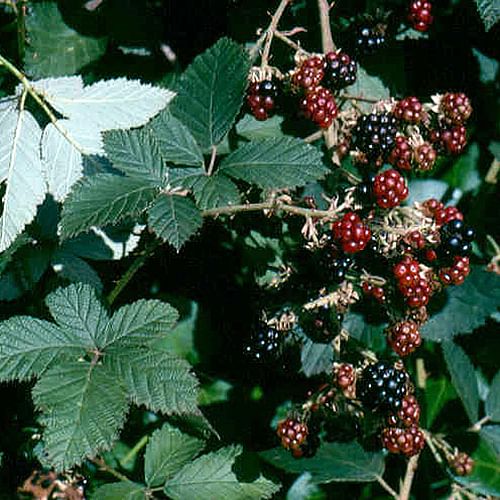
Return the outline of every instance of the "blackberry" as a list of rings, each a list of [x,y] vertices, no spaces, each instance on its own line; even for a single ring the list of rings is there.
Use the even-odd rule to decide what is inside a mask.
[[[281,439],[281,443],[284,448],[290,450],[294,456],[303,456],[300,452],[302,446],[306,443],[309,432],[308,427],[305,423],[291,418],[288,418],[278,423],[277,432],[278,437]]]
[[[406,356],[413,352],[420,346],[422,341],[417,323],[409,320],[399,322],[391,326],[388,331],[387,341],[396,354],[402,357]]]
[[[280,90],[277,81],[271,80],[264,80],[259,82],[253,82],[250,86],[247,93],[247,102],[251,112],[257,120],[263,121],[270,117],[275,109]]]
[[[313,121],[322,128],[328,128],[337,116],[338,110],[335,100],[332,94],[328,89],[321,87],[317,87],[306,94],[301,103],[305,116]]]
[[[467,144],[467,138],[466,129],[462,124],[449,129],[444,129],[437,131],[436,130],[432,136],[435,143],[446,153],[452,155],[457,155],[461,153]]]
[[[364,206],[368,206],[373,204],[374,199],[373,194],[373,185],[374,175],[372,179],[371,177],[368,181],[360,183],[356,187],[354,193],[355,200]]]
[[[382,47],[385,43],[385,30],[384,26],[380,24],[372,25],[358,25],[354,31],[354,37],[353,48],[355,53],[359,55],[369,55],[374,53]]]
[[[362,289],[365,295],[373,297],[376,300],[381,303],[385,302],[386,301],[386,297],[385,293],[384,288],[379,286],[375,286],[370,283],[366,281],[362,283]]]
[[[387,418],[388,424],[392,427],[404,425],[406,427],[418,426],[421,412],[420,406],[416,398],[413,394],[408,394],[403,398],[401,406],[397,413],[392,414]]]
[[[355,212],[347,212],[340,221],[337,221],[332,224],[332,228],[334,239],[340,243],[344,252],[347,253],[355,253],[363,250],[371,239],[371,232],[368,226],[364,225],[360,217]]]
[[[358,120],[356,125],[353,130],[352,137],[354,146],[367,156],[368,160],[374,160],[380,157],[384,158],[387,157],[394,147],[396,142],[397,122],[396,118],[390,113],[373,113],[366,115],[362,115]]]
[[[404,136],[397,136],[395,140],[395,144],[394,148],[391,152],[388,159],[389,163],[395,167],[401,170],[411,170],[412,152],[408,139]]]
[[[325,72],[323,81],[325,86],[332,90],[338,90],[353,84],[356,80],[357,76],[357,66],[355,61],[345,52],[339,50],[335,52],[330,52],[325,55]]]
[[[474,461],[467,453],[463,452],[457,452],[454,456],[450,458],[449,463],[455,474],[459,476],[466,476],[471,474],[473,470],[474,466]]]
[[[402,401],[406,393],[407,376],[406,372],[397,369],[393,366],[384,362],[377,362],[366,367],[362,372],[356,388],[357,395],[363,405],[372,410],[391,411],[396,411],[401,407]]]
[[[353,263],[353,259],[346,256],[344,256],[333,260],[329,268],[330,274],[332,279],[335,283],[339,283],[343,281],[346,277],[348,270],[352,267]]]
[[[335,380],[336,384],[341,388],[345,390],[353,386],[355,382],[356,378],[356,373],[354,369],[353,365],[347,363],[343,363],[338,366],[334,369]]]
[[[409,192],[408,187],[404,178],[396,169],[389,169],[378,174],[375,178],[373,187],[377,205],[382,208],[392,208],[398,205],[408,197]]]
[[[413,124],[417,124],[424,120],[426,113],[421,103],[416,96],[411,96],[403,99],[397,102],[393,110],[393,114],[398,120]]]
[[[390,427],[383,430],[381,436],[383,445],[389,452],[398,454],[400,453],[408,457],[418,454],[423,448],[425,444],[425,439],[421,430],[417,426],[413,426],[409,428]]]
[[[413,152],[414,159],[418,170],[425,171],[431,170],[433,167],[437,157],[436,152],[430,143],[424,142],[415,148]]]
[[[244,347],[244,352],[252,361],[263,362],[274,360],[279,355],[281,348],[281,335],[279,331],[263,322],[259,322],[252,333],[249,344]]]
[[[463,93],[447,93],[441,98],[440,109],[444,116],[444,121],[451,126],[458,125],[463,125],[469,118],[472,113],[472,107],[469,98]]]
[[[462,257],[456,256],[451,267],[443,268],[439,271],[439,278],[441,282],[445,285],[461,285],[470,272],[470,265],[468,257]]]
[[[454,219],[443,225],[440,229],[440,244],[438,248],[438,254],[444,261],[452,261],[455,256],[466,256],[470,255],[472,248],[472,243],[475,237],[475,233],[473,229],[465,225],[463,221],[464,220]]]
[[[414,29],[418,31],[423,32],[427,31],[429,27],[433,21],[433,17],[431,14],[432,4],[425,0],[414,0],[410,5],[410,10],[408,18],[412,25]]]
[[[324,76],[324,67],[325,63],[323,57],[315,55],[303,61],[299,68],[296,69],[292,77],[292,83],[305,89],[306,92],[314,90],[318,86],[319,86]]]

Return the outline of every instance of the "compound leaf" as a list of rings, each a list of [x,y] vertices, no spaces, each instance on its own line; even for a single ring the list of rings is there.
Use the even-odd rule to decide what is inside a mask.
[[[286,137],[261,140],[256,140],[242,146],[228,156],[221,164],[220,172],[235,178],[258,185],[259,187],[277,189],[287,187],[302,186],[309,182],[317,180],[324,176],[329,171],[323,164],[321,154],[319,150],[299,139]]]
[[[224,137],[232,125],[241,106],[247,84],[247,77],[250,66],[248,58],[242,47],[227,38],[222,38],[217,43],[195,59],[182,76],[179,85],[179,92],[170,108],[172,112],[183,124],[187,126],[202,149],[207,150],[213,145],[217,145]]]
[[[231,498],[231,500],[245,500],[251,498],[265,499],[270,497],[279,490],[279,486],[260,475],[253,482],[240,482],[232,469],[236,459],[242,452],[242,448],[238,446],[230,446],[211,453],[207,454],[186,465],[171,479],[165,483],[164,492],[174,500],[180,499],[203,500],[210,498]]]
[[[164,424],[162,428],[154,432],[151,437],[147,446],[144,459],[145,479],[147,485],[153,487],[162,484],[171,476],[179,471],[182,467],[193,459],[204,447],[204,442],[196,438],[183,433],[174,427],[168,424]]]
[[[45,372],[33,389],[33,398],[38,408],[42,411],[41,422],[45,427],[44,434],[44,443],[49,462],[58,470],[66,469],[82,462],[85,457],[93,456],[99,451],[110,448],[124,422],[128,405],[126,393],[120,380],[105,365],[74,361],[54,366]]]
[[[68,238],[89,230],[93,226],[104,226],[108,224],[115,224],[127,217],[139,216],[152,202],[157,195],[157,189],[156,185],[143,179],[122,177],[110,174],[98,174],[88,178],[84,178],[75,186],[65,201],[62,212],[60,226],[62,238]]]
[[[26,18],[26,27],[29,38],[29,43],[26,48],[25,67],[30,76],[38,77],[66,75],[75,73],[85,65],[97,59],[105,53],[107,43],[106,39],[83,36],[65,24],[56,2],[42,2],[30,5],[29,14]]]
[[[156,234],[159,237],[173,246],[178,250],[195,234],[202,225],[203,221],[200,212],[192,201],[186,197],[174,195],[168,195],[166,196],[160,196],[148,212],[148,225]]]

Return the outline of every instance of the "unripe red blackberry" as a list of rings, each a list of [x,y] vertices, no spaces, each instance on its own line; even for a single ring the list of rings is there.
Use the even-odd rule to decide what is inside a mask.
[[[427,31],[429,27],[433,21],[433,16],[431,15],[431,11],[432,7],[431,3],[425,0],[414,0],[410,5],[410,9],[408,18],[412,25],[415,30],[423,32]]]
[[[409,307],[416,308],[427,305],[431,291],[431,287],[426,279],[420,276],[419,262],[409,256],[405,256],[403,260],[396,264],[393,269],[393,272],[398,282],[398,288],[404,297]]]
[[[275,107],[279,92],[279,88],[277,82],[273,80],[263,80],[263,81],[251,83],[247,92],[247,102],[250,109],[255,118],[261,121],[265,120],[270,117]]]
[[[404,121],[408,123],[415,124],[422,122],[426,115],[426,114],[421,103],[417,97],[412,96],[403,99],[397,102],[393,110],[394,116],[399,120]]]
[[[453,155],[457,155],[461,153],[465,147],[467,143],[467,139],[466,128],[463,126],[456,126],[448,130],[440,130],[440,141],[442,146],[447,153]]]
[[[374,181],[373,190],[376,200],[377,205],[382,208],[391,208],[398,205],[407,198],[409,191],[405,179],[399,172],[394,169],[381,172],[377,175]]]
[[[329,90],[322,87],[316,87],[316,88],[307,93],[301,102],[301,106],[306,117],[313,121],[322,128],[328,128],[333,122],[337,115],[338,111],[335,100],[332,94]]]
[[[381,438],[383,445],[389,452],[397,454],[400,453],[408,457],[418,454],[422,450],[425,445],[425,439],[421,430],[417,426],[413,426],[409,428],[390,427],[383,429]]]
[[[419,421],[420,417],[421,411],[419,404],[415,396],[411,394],[406,395],[402,402],[401,406],[397,414],[399,421],[406,427],[418,426]]]
[[[332,224],[333,238],[341,244],[342,248],[345,253],[355,253],[363,250],[371,239],[371,230],[365,225],[364,225],[359,216],[353,212],[347,212],[340,221],[336,221]]]
[[[307,440],[308,432],[308,428],[305,423],[292,418],[288,418],[278,423],[277,432],[278,437],[281,439],[281,443],[284,448],[292,451],[296,450],[300,450]]]
[[[437,208],[434,213],[434,218],[437,225],[440,226],[444,225],[454,220],[463,220],[463,214],[456,207],[450,206],[445,208],[441,203],[441,207]]]
[[[335,372],[335,381],[338,386],[343,389],[346,389],[350,387],[355,383],[356,377],[356,373],[352,364],[347,363],[343,363],[336,367]]]
[[[363,282],[362,285],[363,292],[368,296],[372,297],[379,302],[382,303],[386,301],[386,297],[385,293],[384,288],[379,286],[375,286],[370,283],[366,282]]]
[[[418,326],[414,321],[409,320],[405,321],[401,321],[391,326],[388,331],[387,340],[388,343],[391,347],[399,356],[403,357],[408,355],[414,351],[420,346],[422,341],[418,327]]]
[[[437,157],[437,154],[431,144],[424,142],[415,148],[413,152],[413,156],[418,170],[425,171],[431,170],[433,167]]]
[[[331,90],[338,90],[353,84],[356,80],[357,74],[357,66],[355,61],[345,52],[340,50],[334,52],[330,52],[325,55],[325,70],[323,84]]]
[[[353,146],[366,155],[367,158],[373,160],[387,157],[394,147],[397,129],[397,119],[390,113],[373,113],[360,116],[353,130],[352,135]]]
[[[325,62],[323,57],[315,55],[310,57],[304,61],[302,63],[299,68],[295,71],[292,77],[292,83],[305,89],[306,92],[311,91],[320,85],[323,79]]]
[[[418,230],[414,230],[409,233],[404,237],[404,241],[409,245],[411,249],[418,250],[422,250],[426,245],[426,241],[424,235]]]
[[[469,98],[463,93],[447,93],[441,98],[440,109],[444,115],[444,119],[447,124],[452,126],[463,125],[468,120],[472,113],[472,107]]]
[[[444,268],[439,271],[439,278],[441,282],[445,285],[461,285],[470,272],[470,266],[468,257],[464,257],[456,256],[453,265],[450,267]]]
[[[473,470],[474,466],[474,461],[467,453],[463,452],[457,452],[454,457],[450,459],[449,464],[455,473],[460,476],[466,476],[471,474]]]
[[[411,170],[412,153],[413,152],[407,138],[404,136],[397,136],[395,140],[395,145],[389,156],[388,160],[393,166],[402,170]]]

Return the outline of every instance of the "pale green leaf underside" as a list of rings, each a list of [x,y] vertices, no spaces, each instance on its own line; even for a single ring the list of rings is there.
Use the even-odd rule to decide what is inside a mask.
[[[463,403],[465,410],[472,424],[478,420],[479,394],[475,371],[471,361],[463,349],[452,341],[447,341],[442,343],[444,357],[450,373],[452,382]]]
[[[160,196],[148,212],[148,225],[155,233],[159,237],[173,246],[178,250],[196,233],[203,223],[201,215],[199,211],[191,200],[185,197],[173,195],[167,196]]]
[[[153,135],[159,147],[162,158],[169,163],[191,166],[203,166],[203,155],[198,145],[187,127],[179,120],[172,115],[169,109],[164,109],[147,126],[147,130]]]
[[[247,57],[242,47],[227,38],[223,38],[213,46],[195,59],[181,77],[178,95],[171,105],[171,111],[190,131],[202,149],[207,150],[210,146],[218,144],[225,136],[234,122],[242,102],[247,84],[247,77],[250,65]]]
[[[16,316],[0,323],[0,380],[25,380],[43,374],[45,370],[63,357],[71,355],[75,357],[85,354],[85,343],[73,337],[71,333],[63,330],[52,323],[27,316]]]
[[[202,210],[237,204],[240,202],[240,195],[237,187],[232,180],[222,174],[216,174],[211,176],[204,175],[199,177],[192,185],[193,193],[198,207]]]
[[[193,459],[204,447],[204,442],[198,439],[183,433],[174,427],[168,424],[164,424],[162,428],[154,432],[151,437],[147,446],[144,459],[145,480],[147,485],[151,487],[157,486],[162,484],[171,476],[179,471],[182,467]]]
[[[123,306],[114,313],[106,329],[98,340],[101,347],[104,348],[112,345],[118,341],[122,345],[141,345],[149,343],[169,333],[176,324],[178,317],[178,312],[171,306],[167,303],[156,300],[148,300],[142,299],[131,304]]]
[[[97,489],[92,496],[92,500],[146,500],[147,498],[144,485],[131,482],[124,482],[105,484]]]
[[[64,204],[60,224],[62,238],[68,238],[89,230],[93,226],[101,227],[110,224],[115,224],[127,217],[139,216],[151,203],[157,195],[157,189],[155,185],[142,179],[129,178],[108,174],[99,174],[84,179],[74,187]]]
[[[23,230],[25,226],[33,220],[36,214],[37,206],[43,202],[46,189],[42,174],[42,167],[39,148],[42,131],[34,117],[27,111],[19,112],[12,108],[11,104],[0,103],[0,125],[2,129],[2,141],[4,146],[0,147],[0,182],[6,181],[5,193],[3,197],[3,211],[0,221],[0,253],[9,247]]]
[[[44,435],[45,450],[51,462],[58,471],[82,462],[85,457],[94,456],[97,452],[109,448],[117,437],[118,433],[124,422],[128,404],[125,391],[119,379],[103,365],[92,365],[87,362],[67,362],[49,369],[33,388],[33,396],[36,406],[42,410],[41,423],[45,426]]]
[[[36,77],[68,75],[75,73],[82,67],[103,55],[106,49],[106,40],[102,38],[95,38],[83,36],[65,24],[55,1],[30,4],[29,14],[26,18],[26,27],[28,34],[29,42],[27,46],[25,60],[25,68],[30,75]]]
[[[134,348],[127,346],[116,345],[107,349],[108,357],[104,360],[114,373],[119,374],[126,386],[131,401],[138,405],[143,405],[153,411],[160,411],[167,414],[174,414],[197,413],[198,380],[190,371],[191,367],[186,361],[173,356],[167,351],[142,348]]]
[[[158,146],[153,136],[144,129],[136,129],[127,131],[121,130],[111,131],[105,134],[105,149],[108,159],[113,163],[114,167],[120,170],[130,177],[136,178],[159,183],[163,182],[166,174],[165,169]]]
[[[221,164],[220,172],[230,176],[259,186],[263,188],[271,188],[275,189],[287,187],[302,186],[309,182],[315,181],[327,174],[328,170],[323,164],[321,154],[319,150],[299,139],[291,138],[277,138],[273,139],[257,140],[244,145],[229,155]]]
[[[230,446],[214,452],[207,454],[186,465],[171,479],[166,482],[164,492],[174,500],[184,500],[229,499],[234,500],[265,499],[270,497],[279,490],[279,486],[261,476],[251,482],[240,482],[232,469],[236,458],[242,453],[242,448],[238,446]]]
[[[77,283],[64,288],[59,288],[46,297],[45,301],[53,317],[62,328],[76,338],[81,339],[82,344],[90,348],[97,348],[99,343],[99,338],[108,320],[108,316],[96,294],[95,289],[90,285],[81,283]]]

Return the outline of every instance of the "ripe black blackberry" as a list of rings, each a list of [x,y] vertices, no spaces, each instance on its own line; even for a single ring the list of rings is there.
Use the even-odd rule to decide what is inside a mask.
[[[275,110],[280,92],[280,88],[276,80],[264,80],[259,82],[253,82],[250,86],[247,93],[247,103],[252,113],[257,120],[263,121],[270,117]]]
[[[280,353],[282,345],[282,334],[273,327],[268,325],[264,322],[259,322],[252,333],[249,343],[244,348],[244,354],[249,357],[252,361],[263,362],[274,360]]]
[[[342,256],[332,261],[329,267],[330,276],[335,283],[339,283],[343,281],[346,277],[348,270],[352,267],[353,263],[353,259],[347,256]]]
[[[452,261],[457,256],[466,256],[470,255],[472,248],[472,243],[475,237],[475,233],[473,229],[465,225],[463,221],[458,219],[455,219],[443,225],[440,229],[440,237],[441,241],[438,250],[438,254],[441,259],[445,261]]]
[[[374,53],[384,45],[386,41],[385,34],[385,26],[379,23],[375,24],[366,22],[355,27],[354,34],[353,49],[356,55],[369,55]]]
[[[386,158],[394,148],[396,140],[397,124],[396,118],[390,113],[370,113],[372,114],[363,115],[359,118],[352,134],[353,145],[363,153],[371,160],[379,159],[379,157]]]
[[[384,362],[378,362],[373,364],[368,365],[362,372],[356,388],[357,395],[363,405],[370,409],[391,412],[396,411],[400,408],[403,399],[406,394],[407,375],[405,371],[398,370],[393,366]]]
[[[338,90],[353,84],[356,80],[357,76],[357,66],[355,61],[345,52],[339,50],[334,52],[330,52],[325,55],[325,65],[323,83],[325,86],[331,90]]]

